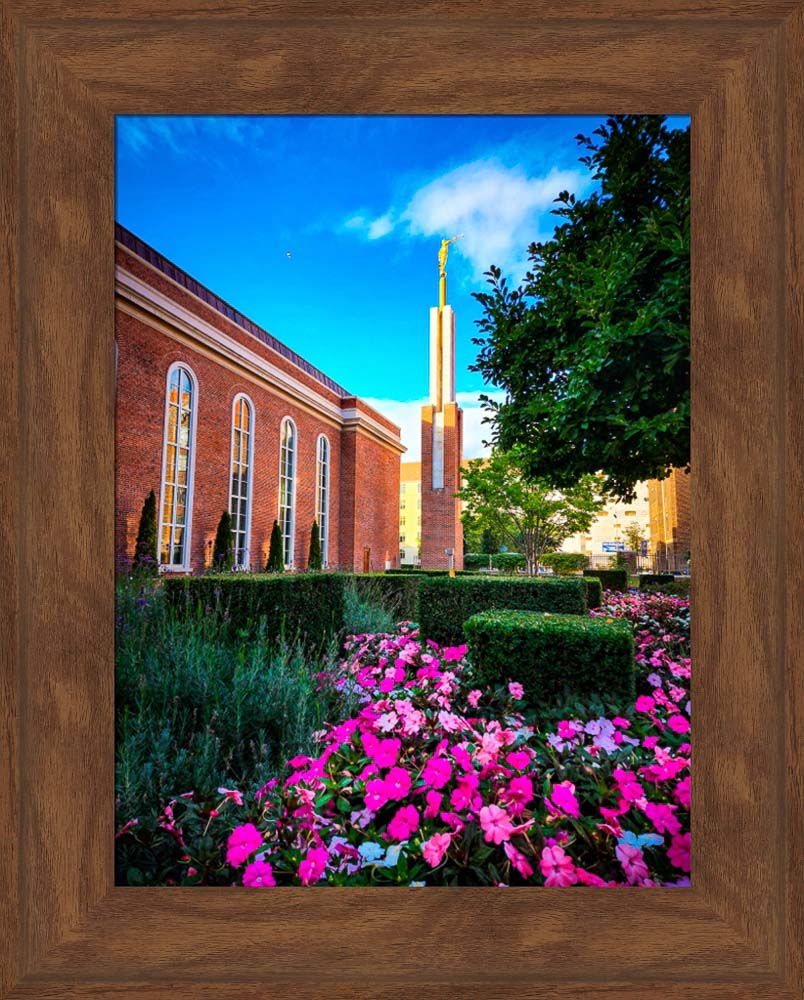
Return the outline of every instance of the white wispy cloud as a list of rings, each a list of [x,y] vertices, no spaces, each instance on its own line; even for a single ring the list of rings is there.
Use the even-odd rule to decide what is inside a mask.
[[[244,116],[119,116],[116,123],[118,140],[136,152],[147,151],[161,146],[166,147],[179,156],[196,155],[200,141],[212,140],[225,141],[240,146],[252,145],[264,136],[264,129],[260,123]]]
[[[419,461],[421,456],[420,440],[421,430],[421,407],[430,401],[426,398],[409,401],[401,401],[388,399],[366,398],[365,402],[399,426],[401,430],[402,441],[408,450],[403,457],[403,461]],[[483,442],[491,437],[491,426],[482,422],[488,411],[482,408],[479,398],[480,393],[458,392],[455,398],[463,410],[463,431],[464,437],[463,456],[464,460],[487,456],[490,449],[484,446]],[[485,394],[495,401],[502,401],[504,393],[492,391]]]
[[[351,217],[344,225],[374,240],[395,232],[410,237],[448,237],[463,232],[464,238],[452,245],[451,252],[469,261],[475,280],[493,263],[499,265],[505,273],[521,275],[526,268],[526,250],[530,242],[548,237],[555,226],[555,218],[549,214],[560,191],[567,190],[577,194],[587,190],[591,183],[587,174],[574,170],[552,169],[544,176],[533,176],[520,164],[508,166],[494,157],[475,160],[446,172],[421,186],[401,208],[392,207],[374,219],[365,213]]]

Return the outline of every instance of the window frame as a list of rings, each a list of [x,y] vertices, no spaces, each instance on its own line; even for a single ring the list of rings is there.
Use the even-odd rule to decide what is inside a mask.
[[[326,434],[320,433],[316,442],[316,476],[315,487],[316,491],[315,514],[319,526],[322,562],[322,568],[328,567],[328,545],[330,534],[331,482],[331,443]],[[325,482],[324,487],[326,508],[323,513],[325,518],[325,530],[322,526],[320,497],[321,493],[321,479],[320,468],[322,463],[321,456],[321,448],[322,442],[326,447],[326,458],[324,463],[325,473]]]
[[[250,546],[253,497],[254,465],[254,444],[256,425],[255,407],[252,399],[245,392],[239,392],[233,397],[231,415],[231,430],[229,460],[229,512],[233,517],[232,500],[233,502],[232,485],[233,458],[235,429],[235,415],[238,401],[244,401],[249,411],[249,419],[248,444],[246,460],[247,481],[246,498],[246,518],[243,550],[244,558],[242,562],[237,562],[236,557],[238,549],[236,542],[237,531],[233,528],[233,535],[235,539],[235,568],[249,570],[251,550]]]
[[[296,501],[298,460],[298,450],[299,444],[297,423],[287,414],[280,420],[279,437],[279,467],[278,490],[278,519],[283,540],[283,564],[285,569],[293,569],[295,553]],[[293,428],[293,447],[292,451],[293,459],[289,508],[290,512],[289,546],[285,545],[285,534],[282,513],[283,450],[283,438],[285,425],[289,423]],[[288,558],[288,547],[290,548],[290,558]]]
[[[196,439],[199,393],[197,376],[189,364],[181,360],[176,360],[168,367],[165,377],[165,400],[163,418],[163,440],[158,521],[159,572],[190,572],[192,568],[191,555]],[[175,372],[182,370],[188,374],[191,384],[190,424],[188,438],[188,454],[182,563],[162,562],[162,540],[164,525],[164,506],[168,449],[168,436],[171,380]],[[173,532],[175,532],[175,514],[171,533],[170,556],[173,548]],[[180,405],[177,423],[177,434],[180,426],[180,414]]]

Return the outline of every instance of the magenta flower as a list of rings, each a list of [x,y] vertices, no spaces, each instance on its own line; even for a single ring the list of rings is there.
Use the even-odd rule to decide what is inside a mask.
[[[480,824],[484,834],[484,838],[488,843],[500,844],[509,839],[513,830],[513,825],[507,812],[499,806],[493,804],[481,808],[479,815]]]
[[[441,793],[430,790],[425,794],[426,807],[423,814],[425,819],[432,818],[438,815],[441,808],[443,796]]]
[[[255,861],[248,865],[244,871],[242,880],[244,886],[256,887],[275,886],[276,884],[273,874],[272,867],[269,863],[262,861]]]
[[[380,740],[371,756],[377,766],[381,768],[392,768],[396,765],[401,748],[401,741],[395,738]]]
[[[422,774],[425,785],[437,790],[447,784],[452,776],[452,768],[448,760],[444,758],[431,758],[426,764]]]
[[[677,734],[682,734],[687,733],[690,729],[690,724],[688,719],[682,715],[678,714],[671,714],[667,721],[667,724],[670,729]]]
[[[397,841],[407,840],[418,828],[419,824],[419,813],[415,806],[411,805],[407,805],[400,808],[388,824],[388,833],[391,839]]]
[[[506,762],[513,768],[517,770],[523,770],[528,767],[531,761],[531,755],[525,751],[519,750],[521,751],[513,751],[506,756]]]
[[[520,851],[510,842],[504,842],[504,850],[512,865],[519,873],[524,878],[529,878],[533,873],[533,869],[524,854]]]
[[[554,846],[543,848],[539,865],[545,880],[545,887],[564,887],[575,884],[578,880],[572,860],[567,856],[561,847]]]
[[[365,808],[373,811],[377,811],[385,805],[389,798],[388,791],[384,779],[375,778],[370,780],[366,784],[366,789],[364,798]]]
[[[569,781],[564,781],[554,786],[550,798],[545,797],[545,801],[550,809],[555,812],[559,812],[577,819],[580,815],[579,805],[575,793],[575,785]]]
[[[394,766],[389,772],[384,782],[386,795],[389,800],[398,800],[402,799],[409,793],[411,785],[411,777],[408,771],[403,768]]]
[[[686,809],[690,809],[690,777],[689,775],[678,782],[674,791],[674,796],[681,806]]]
[[[691,868],[690,861],[690,841],[691,837],[690,832],[682,835],[673,837],[670,847],[667,852],[668,859],[674,867],[689,873]]]
[[[435,867],[440,864],[451,843],[452,835],[448,833],[435,833],[427,840],[422,843],[422,853],[425,860],[431,867]]]
[[[298,873],[300,879],[303,885],[309,885],[319,880],[325,872],[328,859],[328,851],[324,848],[312,848],[300,863]]]
[[[258,829],[251,822],[234,828],[227,841],[227,854],[226,859],[228,864],[236,866],[240,865],[255,851],[263,844],[263,838]]]
[[[655,703],[652,697],[645,695],[641,695],[636,699],[635,706],[636,711],[642,713],[650,713],[654,711],[655,707]]]
[[[674,814],[677,807],[665,804],[657,804],[652,802],[648,802],[645,807],[644,812],[653,825],[657,832],[662,834],[666,832],[673,836],[679,833],[681,829],[681,824]]]
[[[504,792],[504,796],[507,804],[515,806],[512,810],[515,815],[519,815],[523,810],[532,800],[534,795],[532,782],[527,776],[517,776],[512,778]]]

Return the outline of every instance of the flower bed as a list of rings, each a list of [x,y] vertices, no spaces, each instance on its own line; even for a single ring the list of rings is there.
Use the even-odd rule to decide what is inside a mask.
[[[597,615],[628,620],[635,629],[640,692],[631,711],[612,718],[566,718],[549,728],[527,719],[522,688],[514,677],[493,692],[475,687],[464,647],[422,646],[414,629],[402,627],[398,634],[351,637],[342,663],[321,682],[355,691],[362,705],[357,713],[320,733],[319,754],[292,758],[286,779],[270,782],[251,795],[220,787],[214,807],[193,792],[173,800],[161,822],[182,852],[182,884],[309,885],[667,885],[688,884],[690,835],[688,602],[659,595],[607,594]]]

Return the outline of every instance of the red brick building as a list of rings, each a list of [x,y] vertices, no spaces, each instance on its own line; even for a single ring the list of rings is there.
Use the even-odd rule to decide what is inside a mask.
[[[116,552],[121,560],[133,557],[142,505],[151,489],[157,497],[160,562],[165,570],[196,572],[209,565],[216,528],[224,509],[232,513],[237,565],[257,571],[265,566],[274,520],[282,527],[287,567],[305,569],[313,520],[319,520],[325,566],[363,571],[398,565],[400,429],[296,354],[121,226],[116,227]]]

